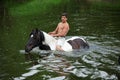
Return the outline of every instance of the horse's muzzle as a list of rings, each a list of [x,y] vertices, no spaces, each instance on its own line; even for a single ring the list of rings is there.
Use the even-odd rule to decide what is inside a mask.
[[[25,52],[29,53],[32,49],[31,47],[25,46]]]
[[[30,51],[30,49],[29,51],[26,47],[25,50],[25,52],[29,53]]]

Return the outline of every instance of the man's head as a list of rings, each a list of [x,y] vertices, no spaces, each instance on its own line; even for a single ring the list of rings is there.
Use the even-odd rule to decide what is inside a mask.
[[[67,20],[67,13],[62,13],[61,18],[61,20],[64,24]]]

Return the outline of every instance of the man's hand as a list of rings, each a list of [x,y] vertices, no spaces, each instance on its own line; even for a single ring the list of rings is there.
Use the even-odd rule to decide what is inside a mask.
[[[50,32],[47,34],[51,35],[56,33],[55,32]]]

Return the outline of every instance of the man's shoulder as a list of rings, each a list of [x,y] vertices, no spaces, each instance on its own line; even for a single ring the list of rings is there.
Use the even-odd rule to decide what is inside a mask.
[[[62,22],[57,23],[60,24],[62,24]]]
[[[67,21],[66,24],[67,25],[69,26],[69,23]]]
[[[68,26],[69,28],[69,23],[66,22],[64,25],[64,26]],[[61,22],[59,22],[58,25],[63,25],[63,23]]]
[[[65,26],[68,27],[69,27],[69,23],[66,22]]]

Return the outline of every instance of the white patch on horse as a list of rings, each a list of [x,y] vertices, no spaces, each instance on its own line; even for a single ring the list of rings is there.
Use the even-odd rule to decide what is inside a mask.
[[[65,41],[73,40],[81,37],[76,36],[74,37],[73,37],[69,39],[68,39]]]
[[[62,47],[63,50],[66,51],[72,51],[72,47],[66,40],[64,44]]]
[[[53,37],[49,35],[43,31],[43,32],[45,39],[44,43],[50,45],[48,46],[52,49],[50,50],[56,50],[56,46],[57,40]],[[65,43],[62,47],[63,50],[66,51],[72,51],[72,47],[66,40]]]
[[[53,37],[49,35],[43,31],[42,31],[44,35],[45,39],[44,43],[49,45],[50,49],[52,50],[56,50],[56,44],[57,40]]]
[[[32,39],[33,35],[33,33],[31,36]]]

